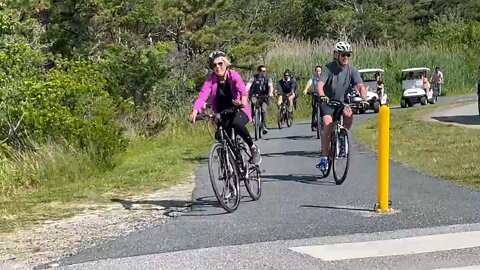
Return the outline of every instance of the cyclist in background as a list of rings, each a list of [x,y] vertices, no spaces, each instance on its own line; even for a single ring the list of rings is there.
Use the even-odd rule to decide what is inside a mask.
[[[320,79],[320,77],[322,73],[322,66],[318,64],[315,68],[315,72],[313,76],[308,81],[303,92],[304,95],[307,95],[308,89],[308,88],[312,87],[312,99],[311,104],[312,108],[311,123],[311,129],[312,131],[316,131],[317,127],[316,126],[317,123],[315,119],[317,111],[317,102],[316,104],[317,98],[317,84]]]
[[[262,161],[259,149],[254,143],[246,127],[247,122],[252,121],[250,109],[248,105],[248,95],[243,80],[238,72],[230,68],[230,62],[225,53],[218,51],[214,51],[209,56],[209,64],[213,71],[209,75],[204,83],[196,100],[193,105],[192,111],[188,119],[194,123],[196,119],[197,114],[202,111],[202,107],[209,98],[211,98],[212,106],[211,110],[215,113],[219,113],[232,108],[239,108],[234,114],[225,114],[223,120],[225,121],[227,131],[233,128],[237,134],[241,137],[250,148],[252,155],[250,162],[254,164],[258,164]]]
[[[283,99],[283,95],[287,95],[288,96],[289,104],[288,109],[291,114],[293,111],[293,100],[295,99],[297,90],[297,83],[295,79],[291,77],[291,73],[288,69],[284,72],[283,76],[284,75],[283,79],[279,80],[278,82],[278,86],[277,86],[279,91],[278,106],[282,105]]]
[[[317,93],[322,102],[320,109],[323,122],[323,128],[325,136],[322,136],[321,158],[318,166],[321,171],[328,171],[328,157],[332,129],[332,125],[335,108],[326,104],[330,99],[343,102],[347,102],[347,95],[352,86],[356,88],[362,99],[361,104],[365,109],[368,108],[367,95],[366,89],[357,69],[351,65],[349,60],[352,53],[352,46],[347,42],[341,42],[335,43],[334,52],[334,60],[326,65],[324,70],[317,85]],[[344,122],[345,129],[350,129],[353,122],[353,113],[350,107],[346,105],[343,110]]]
[[[252,94],[263,95],[268,95],[269,97],[273,97],[273,81],[271,77],[267,75],[267,69],[264,65],[260,65],[257,69],[258,73],[252,76],[248,82],[246,86],[247,91],[250,97]],[[267,114],[269,103],[269,99],[261,99],[261,103],[260,105],[262,109],[263,128],[262,133],[266,134],[268,133],[267,124]],[[253,111],[253,103],[250,110]]]
[[[433,82],[435,87],[438,87],[438,94],[440,97],[442,90],[442,86],[444,82],[444,77],[442,72],[439,67],[436,67],[435,70],[430,79],[431,82]]]

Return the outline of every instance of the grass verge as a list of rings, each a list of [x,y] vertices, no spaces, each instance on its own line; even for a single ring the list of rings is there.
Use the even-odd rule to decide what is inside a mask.
[[[19,189],[14,192],[4,193],[0,198],[0,232],[7,232],[37,224],[48,219],[57,219],[70,216],[85,208],[94,207],[110,201],[114,197],[132,195],[172,186],[188,178],[205,155],[212,142],[205,125],[201,122],[191,126],[184,120],[179,120],[166,132],[152,139],[136,139],[131,142],[126,152],[115,157],[116,165],[113,169],[106,171],[98,171],[94,165],[89,163],[83,156],[44,150],[43,154],[27,157],[28,162],[11,163],[11,170],[18,170],[20,176],[32,175],[32,179],[43,179],[44,183],[38,183],[27,189]],[[25,168],[26,163],[29,167]]]
[[[421,115],[425,115],[440,107],[430,105],[429,108],[421,107],[410,109],[406,109],[391,114],[390,141],[390,155],[391,159],[407,165],[419,171],[435,176],[450,180],[461,185],[473,188],[480,188],[480,142],[480,130],[420,120]],[[378,121],[375,117],[366,121],[357,127],[354,132],[358,142],[369,147],[373,151],[377,151],[377,129]]]

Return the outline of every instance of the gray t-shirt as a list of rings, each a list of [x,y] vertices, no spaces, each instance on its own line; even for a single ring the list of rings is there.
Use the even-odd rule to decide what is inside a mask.
[[[348,92],[350,91],[351,87],[363,82],[357,69],[350,64],[342,69],[338,66],[336,61],[326,64],[324,71],[319,79],[324,83],[324,91],[325,95],[331,99],[339,101],[345,101]]]

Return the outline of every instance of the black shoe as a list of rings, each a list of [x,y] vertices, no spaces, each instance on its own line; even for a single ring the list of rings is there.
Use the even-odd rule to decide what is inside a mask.
[[[269,130],[267,128],[263,128],[262,133],[264,135],[266,135],[267,134]]]
[[[317,130],[316,127],[311,127],[311,131],[314,132]]]

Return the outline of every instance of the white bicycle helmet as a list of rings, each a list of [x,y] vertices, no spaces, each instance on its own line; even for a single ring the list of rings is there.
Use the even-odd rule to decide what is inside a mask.
[[[209,58],[208,60],[209,62],[209,66],[212,66],[213,63],[216,58],[220,57],[224,56],[222,57],[227,57],[227,56],[224,52],[217,50],[209,54]]]
[[[334,50],[337,52],[352,52],[352,47],[349,42],[342,41],[337,43],[336,42]]]

